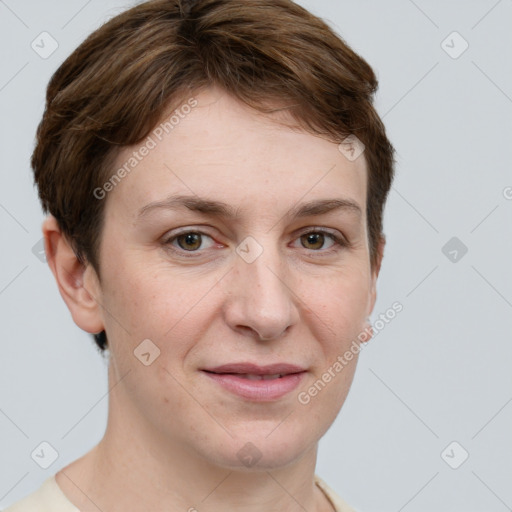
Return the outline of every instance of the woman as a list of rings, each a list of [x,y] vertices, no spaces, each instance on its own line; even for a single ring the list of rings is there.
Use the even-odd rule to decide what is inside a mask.
[[[381,217],[393,176],[393,150],[371,102],[378,83],[371,68],[320,20],[289,0],[153,0],[121,13],[93,33],[58,69],[48,86],[46,107],[31,162],[46,218],[43,227],[47,260],[75,323],[91,335],[109,358],[109,415],[105,434],[99,445],[46,480],[40,489],[6,510],[10,512],[32,511],[205,510],[353,511],[315,472],[318,442],[340,412],[353,378],[360,344],[372,337],[368,319],[376,300],[376,285],[385,246]]]

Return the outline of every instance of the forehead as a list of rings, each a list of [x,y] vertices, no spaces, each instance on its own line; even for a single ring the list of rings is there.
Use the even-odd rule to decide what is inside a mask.
[[[364,209],[366,198],[366,166],[364,155],[354,161],[348,160],[335,143],[300,129],[286,111],[281,109],[269,115],[252,110],[221,90],[207,89],[185,100],[171,112],[167,113],[142,143],[122,149],[114,163],[113,174],[124,168],[123,177],[108,195],[109,208],[121,209],[132,218],[148,203],[161,200],[173,194],[208,196],[232,205],[244,211],[257,202],[277,210],[280,203],[297,201],[302,197],[309,199],[332,198],[336,195],[354,199]]]

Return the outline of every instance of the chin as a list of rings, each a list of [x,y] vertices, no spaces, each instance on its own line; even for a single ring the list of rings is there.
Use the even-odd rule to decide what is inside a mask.
[[[284,468],[295,463],[317,446],[318,438],[312,438],[304,433],[293,433],[283,428],[282,432],[275,431],[269,435],[270,430],[265,429],[263,434],[259,432],[252,435],[247,433],[242,436],[234,437],[225,444],[219,443],[209,453],[208,457],[213,464],[233,471],[254,472],[265,470],[274,470]]]

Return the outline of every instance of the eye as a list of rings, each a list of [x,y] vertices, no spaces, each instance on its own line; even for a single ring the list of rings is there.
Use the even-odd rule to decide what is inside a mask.
[[[303,248],[312,250],[316,252],[324,252],[328,253],[336,251],[340,247],[344,247],[349,245],[342,238],[333,233],[323,230],[318,229],[301,234],[297,240],[300,241],[301,245]],[[330,242],[330,246],[325,247],[325,244]],[[333,250],[328,250],[334,248]]]
[[[213,247],[216,243],[212,237],[200,231],[196,231],[188,230],[171,236],[162,242],[166,248],[182,256],[200,256],[203,250]],[[310,229],[310,230],[301,234],[294,242],[300,242],[300,247],[322,254],[330,254],[336,252],[344,247],[348,247],[349,243],[334,233],[321,229]]]
[[[210,247],[214,244],[213,239],[209,236],[203,233],[194,231],[188,231],[173,236],[166,240],[164,245],[170,245],[173,249],[186,251],[189,252],[196,252],[200,249],[204,249]],[[205,239],[209,239],[211,243],[205,247],[203,244]]]

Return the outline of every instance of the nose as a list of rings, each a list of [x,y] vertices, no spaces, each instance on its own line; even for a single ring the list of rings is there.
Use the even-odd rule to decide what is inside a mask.
[[[252,336],[260,340],[271,340],[279,338],[299,321],[299,314],[297,293],[293,289],[289,271],[277,250],[272,251],[267,247],[255,261],[249,263],[236,255],[234,271],[230,273],[230,280],[225,284],[229,287],[227,294],[228,298],[224,309],[225,320],[232,329],[242,334]]]

